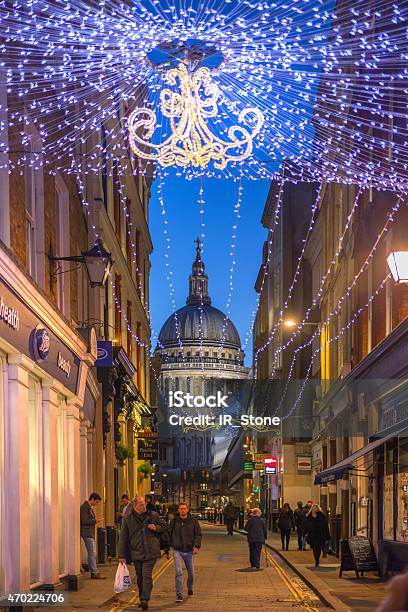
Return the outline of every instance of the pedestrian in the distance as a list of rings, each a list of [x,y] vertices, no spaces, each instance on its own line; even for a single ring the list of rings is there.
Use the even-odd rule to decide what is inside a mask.
[[[249,549],[249,559],[251,568],[260,570],[260,563],[262,547],[267,538],[267,530],[265,522],[261,517],[262,514],[260,508],[255,508],[251,510],[251,515],[246,523],[244,529],[247,533],[247,537]]]
[[[121,497],[121,502],[119,510],[117,513],[117,518],[119,526],[121,526],[122,520],[125,515],[130,513],[132,509],[132,503],[130,499],[129,498],[128,494],[123,494]]]
[[[150,494],[146,494],[145,496],[146,510],[149,511],[156,511],[156,509],[155,505],[152,500],[152,496]]]
[[[231,536],[233,535],[233,531],[234,525],[236,518],[236,511],[231,501],[230,500],[225,507],[223,512],[224,516],[224,522],[227,528],[227,534]]]
[[[307,515],[307,521],[305,525],[305,530],[307,534],[307,541],[312,548],[315,561],[315,566],[318,568],[323,546],[330,538],[330,534],[326,517],[318,504],[313,504]]]
[[[174,551],[175,582],[176,588],[176,603],[183,603],[183,561],[187,571],[187,587],[189,596],[193,596],[194,570],[194,565],[193,558],[200,550],[202,538],[201,528],[198,520],[190,515],[189,510],[189,505],[185,502],[180,502],[178,509],[178,515],[171,521],[170,528],[170,541]]]
[[[155,563],[161,555],[160,548],[160,534],[164,535],[169,529],[166,523],[155,511],[147,511],[145,500],[140,495],[133,500],[133,507],[131,512],[123,517],[122,526],[119,539],[119,562],[134,563],[136,571],[140,602],[140,607],[147,611],[153,585],[152,574]]]
[[[80,506],[80,534],[85,544],[88,555],[88,565],[92,580],[93,579],[105,579],[106,577],[100,575],[97,568],[95,538],[95,528],[96,524],[102,522],[103,518],[96,519],[94,508],[98,505],[101,500],[100,495],[92,492],[88,499]]]
[[[297,532],[298,544],[298,550],[306,550],[306,541],[305,532],[306,516],[310,508],[303,507],[303,501],[297,501],[297,507],[294,511],[294,520]]]
[[[295,531],[295,525],[293,512],[288,503],[285,503],[282,508],[278,516],[277,523],[278,527],[280,531],[282,546],[282,550],[288,550],[289,548],[290,537],[292,531]]]

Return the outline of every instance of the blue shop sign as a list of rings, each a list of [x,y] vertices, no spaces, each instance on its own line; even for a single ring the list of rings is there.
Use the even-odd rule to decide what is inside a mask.
[[[36,360],[45,360],[48,356],[50,349],[51,340],[50,342],[50,336],[46,328],[40,325],[34,330],[33,337],[33,350]]]
[[[98,340],[97,345],[97,358],[95,362],[95,367],[112,367],[113,363],[113,350],[111,341],[102,340]]]

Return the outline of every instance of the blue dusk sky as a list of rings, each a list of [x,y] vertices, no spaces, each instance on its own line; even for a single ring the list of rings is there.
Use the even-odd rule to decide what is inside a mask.
[[[188,278],[195,255],[195,240],[202,233],[199,200],[200,179],[188,181],[181,177],[167,177],[163,184],[163,196],[166,212],[168,234],[170,238],[169,268],[165,266],[166,244],[164,234],[164,224],[157,192],[158,181],[153,182],[150,209],[150,228],[154,249],[151,259],[152,265],[150,284],[150,307],[153,331],[152,340],[155,349],[157,334],[166,319],[173,311],[167,272],[170,268],[173,273],[175,291],[174,296],[177,309],[184,305],[188,294]],[[262,258],[262,245],[268,234],[261,224],[261,217],[271,181],[261,180],[253,181],[243,180],[241,210],[235,246],[236,263],[233,275],[233,291],[230,309],[231,319],[237,327],[243,344],[251,324],[251,316],[256,304],[257,295],[254,286]],[[225,312],[229,293],[229,279],[232,260],[231,256],[232,228],[235,219],[234,210],[238,194],[238,182],[225,179],[203,178],[203,191],[205,233],[203,258],[209,278],[209,292],[214,306]],[[246,348],[246,365],[251,363],[252,337]]]

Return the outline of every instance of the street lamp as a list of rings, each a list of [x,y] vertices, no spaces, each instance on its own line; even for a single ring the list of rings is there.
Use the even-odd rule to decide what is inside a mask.
[[[52,261],[70,261],[79,263],[85,265],[88,275],[90,281],[91,287],[103,287],[113,264],[113,261],[111,255],[104,247],[100,238],[98,238],[92,248],[86,251],[82,251],[81,255],[66,257],[54,257],[51,250],[49,254],[49,259]],[[62,272],[57,272],[58,274]]]
[[[408,283],[408,251],[394,251],[389,254],[387,258],[387,262],[394,280],[397,284],[404,283]]]
[[[285,319],[287,320],[283,320],[283,325],[288,328],[291,328],[296,327],[301,325],[304,326],[319,326],[319,322],[308,322],[306,321],[299,323],[291,319]]]

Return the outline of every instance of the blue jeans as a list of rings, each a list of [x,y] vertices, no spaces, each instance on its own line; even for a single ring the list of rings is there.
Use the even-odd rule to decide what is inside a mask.
[[[188,573],[187,584],[187,589],[192,590],[194,578],[194,573],[193,552],[183,552],[174,550],[175,579],[176,591],[176,595],[182,594],[183,590],[182,565],[183,560]]]
[[[91,575],[96,575],[98,572],[96,560],[96,554],[95,539],[90,537],[85,537],[81,536],[84,542],[87,550],[88,556],[88,565]]]

